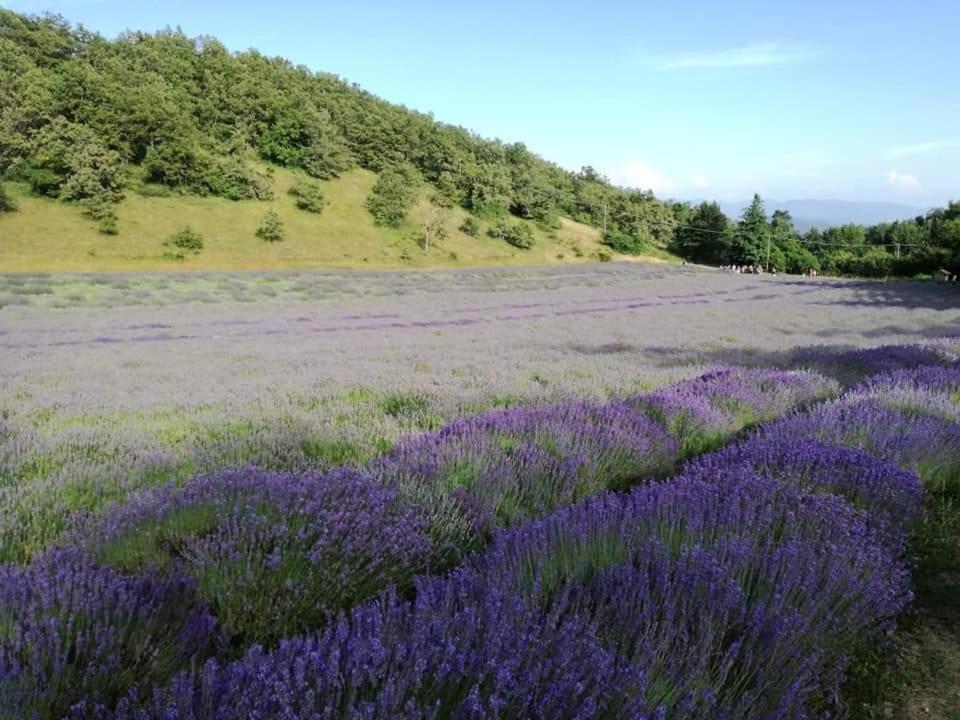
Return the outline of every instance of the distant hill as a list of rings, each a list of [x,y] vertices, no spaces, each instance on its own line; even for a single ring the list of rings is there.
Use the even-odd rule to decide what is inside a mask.
[[[765,199],[764,204],[769,214],[778,209],[789,211],[798,231],[805,232],[813,227],[824,229],[852,223],[867,226],[898,220],[913,219],[926,213],[928,208],[885,202],[866,202],[814,199],[805,199],[782,201]],[[740,216],[744,207],[749,206],[749,199],[741,202],[721,202],[721,207],[726,215],[734,219]]]

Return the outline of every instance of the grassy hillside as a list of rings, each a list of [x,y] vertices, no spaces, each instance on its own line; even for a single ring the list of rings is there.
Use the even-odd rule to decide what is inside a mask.
[[[287,191],[298,174],[285,168],[273,168],[274,201],[261,202],[190,196],[144,197],[131,190],[118,206],[119,235],[110,236],[99,233],[96,225],[76,205],[32,196],[25,185],[10,182],[5,185],[20,207],[17,212],[0,215],[0,270],[18,272],[255,269],[338,267],[445,267],[461,265],[536,264],[589,261],[601,247],[598,230],[564,218],[560,229],[549,233],[531,223],[538,241],[531,250],[519,250],[485,234],[489,223],[481,220],[482,234],[471,238],[458,230],[468,211],[458,208],[439,210],[449,237],[426,251],[421,246],[421,225],[430,210],[427,187],[401,229],[376,226],[364,203],[377,175],[358,168],[322,185],[329,204],[320,216],[297,209]],[[177,261],[163,241],[188,224],[204,236],[202,252]],[[280,243],[267,243],[254,235],[264,214],[272,208],[282,217],[288,237]]]

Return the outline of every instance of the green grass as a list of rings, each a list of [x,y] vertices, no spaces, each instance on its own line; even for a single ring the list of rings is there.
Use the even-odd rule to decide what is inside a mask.
[[[916,597],[913,610],[901,621],[892,649],[880,650],[855,662],[846,691],[850,720],[879,720],[889,718],[900,720],[960,720],[960,498],[955,494],[937,493],[930,496],[926,516],[914,535],[911,549],[917,560],[913,575]]]
[[[288,190],[299,175],[283,168],[273,168],[274,201],[241,201],[188,196],[144,197],[131,189],[118,207],[119,234],[111,237],[98,232],[96,223],[85,216],[79,206],[31,196],[24,184],[10,183],[6,185],[21,209],[0,216],[0,268],[8,272],[102,272],[172,270],[266,270],[329,267],[356,268],[420,268],[589,262],[601,247],[599,231],[565,218],[559,231],[546,232],[531,223],[537,242],[531,250],[519,250],[486,235],[490,222],[480,220],[481,234],[473,238],[458,230],[467,213],[459,207],[440,211],[449,237],[425,250],[420,245],[420,227],[430,211],[429,186],[422,187],[419,198],[401,229],[376,226],[364,203],[377,175],[366,170],[354,170],[321,185],[329,205],[318,215],[297,209]],[[178,260],[164,242],[188,225],[203,236],[203,250]],[[265,213],[272,209],[280,215],[286,230],[286,240],[268,244],[255,235]],[[656,249],[647,260],[672,260],[672,256]]]

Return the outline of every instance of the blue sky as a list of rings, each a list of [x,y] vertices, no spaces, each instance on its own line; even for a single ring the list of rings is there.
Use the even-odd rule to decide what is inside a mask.
[[[590,163],[616,181],[674,197],[740,199],[755,191],[779,200],[807,197],[895,201],[924,207],[960,197],[960,43],[960,2],[953,0],[762,1],[570,2],[563,0],[458,2],[361,0],[334,2],[170,0],[150,3],[115,0],[0,0],[3,7],[26,12],[53,11],[111,37],[126,29],[150,30],[179,25],[189,34],[214,34],[233,50],[253,48],[350,79],[377,94],[486,135],[525,143],[534,151],[571,169]]]

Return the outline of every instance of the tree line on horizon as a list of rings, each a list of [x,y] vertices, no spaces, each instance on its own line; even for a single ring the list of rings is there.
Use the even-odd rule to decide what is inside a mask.
[[[813,270],[834,275],[853,275],[866,277],[911,276],[932,272],[941,267],[960,269],[960,202],[956,201],[915,218],[867,226],[852,223],[823,230],[812,228],[803,233],[797,230],[788,211],[776,210],[768,218],[761,196],[755,195],[751,203],[735,222],[727,217],[716,202],[704,202],[688,211],[676,230],[670,247],[677,255],[694,262],[717,265],[750,265],[800,274]]]
[[[236,200],[271,200],[270,165],[288,167],[316,180],[330,180],[358,166],[379,174],[367,205],[378,224],[399,225],[417,196],[413,190],[426,182],[437,207],[461,207],[510,231],[509,218],[528,220],[552,230],[563,215],[601,229],[605,243],[619,253],[638,254],[651,247],[667,247],[694,262],[760,264],[759,242],[766,260],[766,233],[774,236],[770,264],[784,270],[816,265],[823,271],[862,274],[905,268],[920,273],[960,258],[959,204],[913,222],[857,229],[856,225],[801,237],[781,210],[768,220],[761,207],[752,206],[735,225],[717,207],[660,200],[648,191],[617,187],[590,166],[573,173],[537,156],[521,144],[492,140],[381,99],[344,80],[250,50],[232,54],[214,37],[191,38],[171,28],[152,34],[128,31],[112,41],[56,16],[27,16],[0,9],[0,178],[28,183],[32,193],[79,204],[101,227],[116,232],[115,206],[126,193],[211,195]],[[297,196],[298,207],[322,211],[323,195],[311,185]],[[0,186],[0,212],[16,207]],[[899,260],[882,246],[895,242],[904,247]],[[834,250],[838,240],[851,245],[845,254]]]

